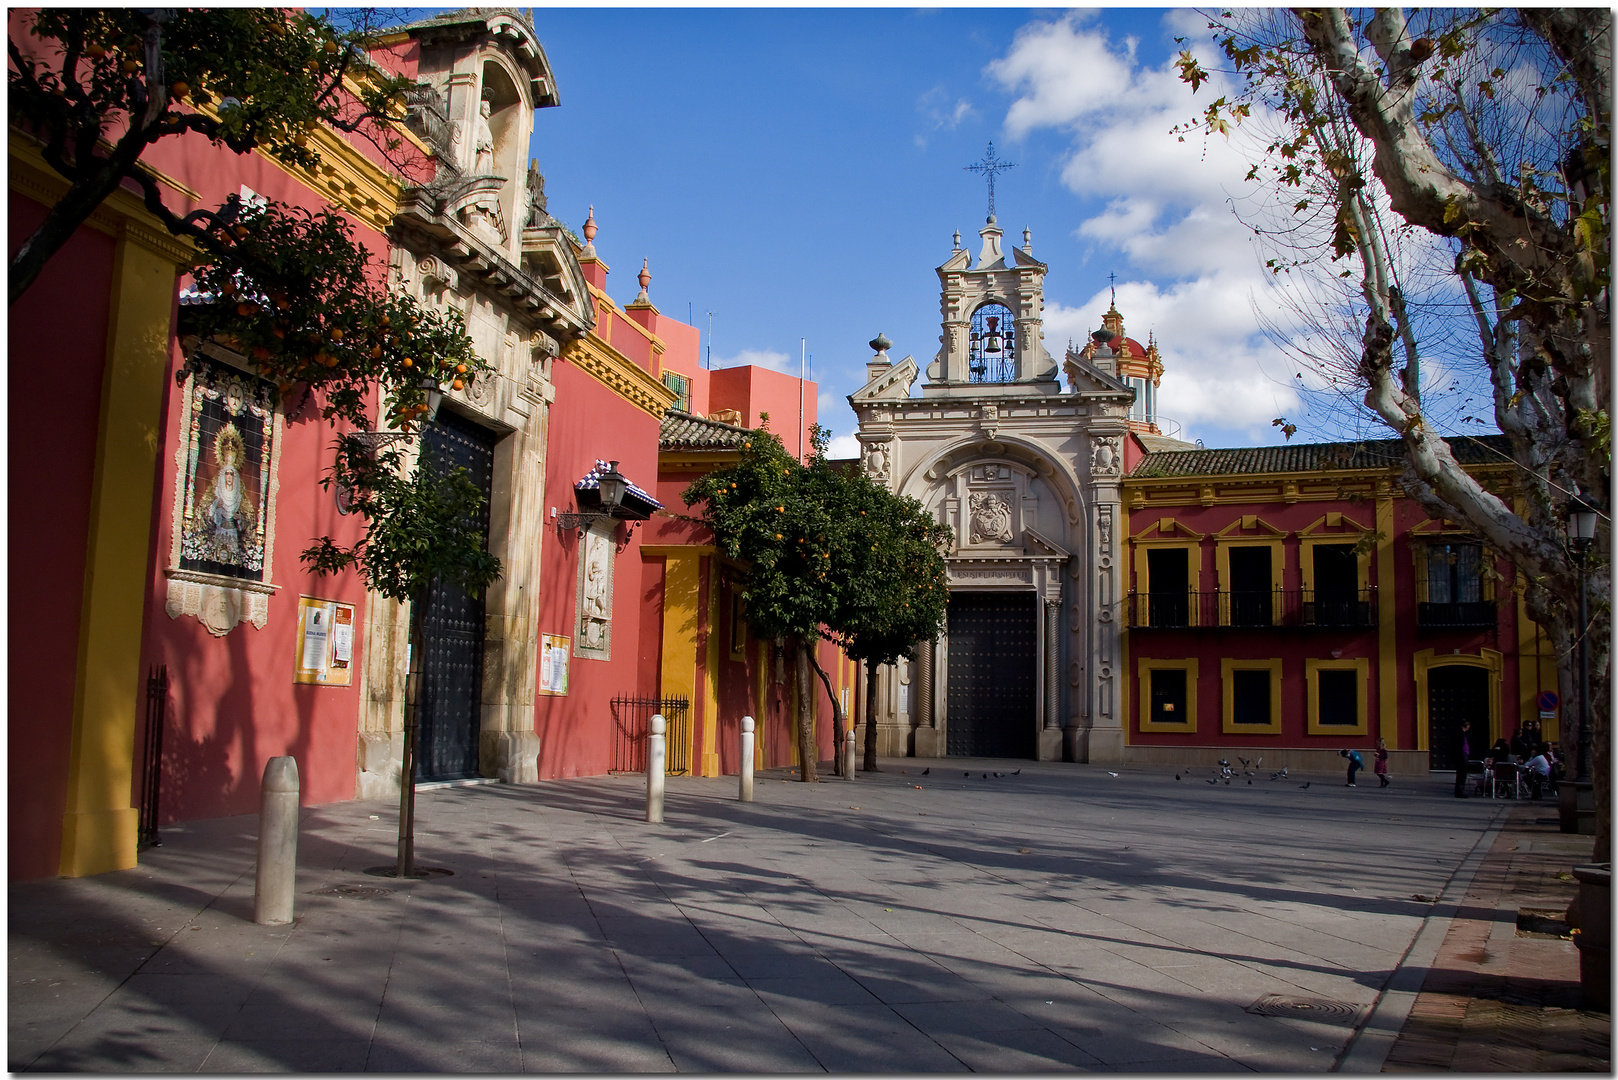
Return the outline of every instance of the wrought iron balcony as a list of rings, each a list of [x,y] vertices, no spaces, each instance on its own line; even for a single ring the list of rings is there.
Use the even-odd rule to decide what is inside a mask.
[[[1275,629],[1279,628],[1366,629],[1376,626],[1376,590],[1295,590],[1274,589],[1270,590],[1151,593],[1131,592],[1126,601],[1126,618],[1129,629]]]

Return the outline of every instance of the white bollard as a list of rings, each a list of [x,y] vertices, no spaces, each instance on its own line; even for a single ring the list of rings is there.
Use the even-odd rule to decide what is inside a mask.
[[[299,774],[295,759],[289,755],[270,758],[266,764],[262,778],[258,858],[255,889],[254,922],[261,925],[284,925],[293,921],[296,856],[299,819]]]
[[[843,775],[846,780],[853,780],[855,776],[855,733],[852,727],[846,733],[843,751]]]
[[[655,714],[651,717],[648,751],[647,777],[646,822],[659,823],[663,822],[666,748],[666,719],[660,714]]]
[[[744,716],[740,722],[740,750],[739,801],[753,802],[755,741],[755,720],[750,716]]]

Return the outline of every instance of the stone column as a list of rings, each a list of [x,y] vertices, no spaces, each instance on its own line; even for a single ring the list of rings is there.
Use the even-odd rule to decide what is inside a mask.
[[[934,656],[935,642],[930,640],[919,644],[913,681],[916,691],[915,700],[916,725],[914,735],[914,757],[942,757],[943,748],[934,713]]]
[[[1037,741],[1036,755],[1038,760],[1061,760],[1063,756],[1063,733],[1059,719],[1059,700],[1060,615],[1061,603],[1059,595],[1054,598],[1047,596],[1043,600],[1044,608],[1042,673],[1043,691],[1043,718]]]
[[[1089,606],[1090,658],[1090,684],[1089,715],[1085,726],[1072,731],[1068,755],[1070,760],[1094,763],[1115,763],[1123,760],[1124,736],[1119,687],[1124,676],[1118,617],[1122,586],[1119,556],[1124,521],[1115,449],[1108,468],[1092,481],[1092,570]]]
[[[1046,599],[1045,604],[1045,705],[1044,728],[1048,730],[1059,727],[1059,679],[1060,649],[1059,644],[1061,599]]]

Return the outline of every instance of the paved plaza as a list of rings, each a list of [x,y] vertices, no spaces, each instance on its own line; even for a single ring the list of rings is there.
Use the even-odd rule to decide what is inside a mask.
[[[780,770],[760,774],[755,803],[736,802],[736,779],[670,778],[665,824],[646,825],[642,776],[424,790],[418,801],[418,860],[454,874],[410,884],[364,872],[393,861],[396,811],[389,803],[349,802],[303,812],[295,925],[272,929],[252,923],[255,818],[176,825],[133,871],[10,886],[8,1057],[11,1070],[578,1071],[1380,1071],[1485,857],[1515,803],[1450,799],[1448,778],[1422,776],[1348,789],[1337,774],[1272,778],[1269,769],[1210,785],[1213,771],[950,759],[883,761],[883,773],[804,786]],[[1589,843],[1542,826],[1542,845],[1567,844],[1570,866]]]

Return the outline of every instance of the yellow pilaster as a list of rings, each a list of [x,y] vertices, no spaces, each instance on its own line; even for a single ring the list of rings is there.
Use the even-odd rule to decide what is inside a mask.
[[[108,356],[103,386],[88,539],[60,872],[71,877],[133,867],[136,862],[138,812],[131,802],[149,535],[164,379],[167,367],[178,248],[173,239],[130,222],[119,233],[110,301]]]
[[[647,549],[650,553],[663,555],[665,560],[660,697],[682,696],[694,704],[696,700],[696,660],[694,645],[697,639],[697,622],[699,583],[699,558],[694,549],[672,547],[665,549]],[[685,748],[689,761],[690,745]]]
[[[705,667],[702,679],[704,686],[703,707],[701,719],[704,751],[699,764],[698,776],[715,777],[720,776],[720,759],[717,741],[717,726],[719,707],[718,697],[720,593],[716,576],[710,572],[709,581],[706,627],[707,631],[704,647]]]
[[[1394,539],[1394,517],[1391,487],[1385,480],[1377,484],[1375,511],[1375,527],[1378,539],[1375,555],[1378,590],[1378,716],[1376,735],[1385,739],[1388,750],[1399,749],[1398,729],[1397,644],[1397,608],[1395,592]],[[1417,748],[1423,746],[1424,734],[1419,730],[1415,733]]]

